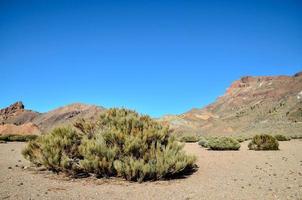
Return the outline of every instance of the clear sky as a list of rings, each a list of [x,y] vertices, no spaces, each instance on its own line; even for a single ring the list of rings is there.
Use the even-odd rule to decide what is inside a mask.
[[[177,114],[185,112],[194,107],[202,107],[212,102],[225,92],[226,88],[235,80],[245,75],[290,75],[302,70],[302,1],[284,0],[252,0],[230,1],[224,0],[192,1],[188,0],[134,1],[95,1],[85,0],[79,1],[49,0],[26,1],[0,0],[0,107],[4,107],[18,100],[22,100],[27,108],[43,112],[69,103],[78,102],[101,105],[107,107],[128,107],[155,117],[165,114]]]

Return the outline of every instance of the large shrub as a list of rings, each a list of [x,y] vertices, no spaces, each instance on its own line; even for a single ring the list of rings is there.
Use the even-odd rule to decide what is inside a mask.
[[[257,135],[253,137],[251,142],[248,144],[248,148],[251,150],[278,150],[279,148],[279,144],[276,138],[270,135],[264,134],[260,135]]]
[[[213,137],[208,140],[208,145],[211,150],[238,150],[240,148],[240,144],[237,140],[230,137]]]
[[[279,134],[278,134],[274,136],[278,141],[288,141],[292,138]]]
[[[23,151],[23,155],[34,164],[46,166],[49,170],[62,171],[75,174],[79,173],[94,174],[99,177],[119,176],[132,181],[153,180],[165,178],[182,173],[195,168],[195,156],[186,155],[182,146],[174,138],[169,135],[168,128],[161,125],[147,116],[142,116],[132,111],[124,109],[109,109],[101,115],[97,122],[92,123],[82,120],[74,124],[77,130],[65,128],[56,129],[49,134],[43,135],[36,140],[29,143],[25,150]]]

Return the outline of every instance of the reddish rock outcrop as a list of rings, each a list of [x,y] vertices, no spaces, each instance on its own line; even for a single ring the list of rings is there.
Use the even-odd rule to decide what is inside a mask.
[[[40,134],[40,130],[39,127],[32,123],[27,123],[20,125],[8,124],[0,125],[0,135],[38,135]]]

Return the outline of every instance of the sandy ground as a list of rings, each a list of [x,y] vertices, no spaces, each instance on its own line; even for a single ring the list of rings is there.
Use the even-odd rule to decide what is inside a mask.
[[[148,182],[140,184],[136,183],[131,183],[117,179],[93,179],[95,178],[71,180],[65,177],[56,175],[46,171],[39,171],[28,168],[23,170],[22,166],[29,166],[29,163],[23,159],[20,153],[25,144],[23,143],[14,143],[0,144],[0,199],[7,199],[107,199],[208,199],[302,199],[302,140],[294,140],[287,142],[280,142],[280,151],[251,151],[247,150],[247,142],[243,143],[240,151],[209,151],[202,148],[195,144],[186,144],[185,150],[189,153],[195,154],[198,158],[197,163],[199,167],[198,171],[186,178],[166,181]]]

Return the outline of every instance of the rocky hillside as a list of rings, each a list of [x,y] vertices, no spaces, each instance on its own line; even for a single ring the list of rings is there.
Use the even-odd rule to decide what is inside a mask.
[[[42,131],[47,131],[53,128],[53,127],[63,125],[70,124],[79,118],[92,119],[99,116],[99,115],[104,109],[103,107],[99,107],[99,106],[76,103],[72,104],[58,108],[54,110],[42,114],[38,116],[32,120],[33,123],[39,126]]]
[[[183,114],[174,116],[165,116],[160,120],[169,124],[176,134],[218,135],[249,135],[259,133],[269,133],[274,134],[278,133],[291,135],[296,134],[302,134],[302,73],[298,73],[293,76],[262,76],[256,77],[246,76],[236,81],[229,87],[224,95],[220,97],[213,103],[201,109],[193,109]]]
[[[220,97],[213,103],[203,108],[197,109],[193,109],[181,115],[175,115],[165,116],[159,120],[164,123],[169,124],[174,133],[180,135],[192,134],[203,135],[250,135],[258,133],[297,135],[302,134],[302,72],[291,76],[262,76],[256,77],[246,76],[236,81],[229,87],[224,95]],[[25,109],[22,102],[17,102],[6,108],[0,110],[0,134],[12,134],[19,133],[38,134],[42,132],[46,132],[57,126],[70,124],[79,118],[96,118],[105,108],[92,105],[80,104],[78,103],[65,106],[46,113],[40,113]]]
[[[40,113],[29,110],[24,109],[24,106],[22,102],[16,102],[8,107],[0,110],[0,124],[11,124],[20,125],[25,123],[30,122],[35,118],[40,115]]]
[[[46,132],[55,127],[63,125],[70,124],[79,118],[93,118],[99,115],[104,109],[104,108],[92,105],[80,104],[79,103],[75,104],[68,105],[45,113],[40,113],[29,110],[26,110],[22,102],[16,102],[8,107],[0,110],[0,134],[39,134],[42,132]]]

